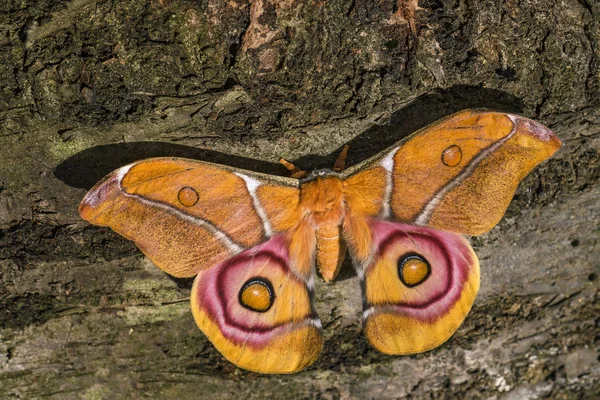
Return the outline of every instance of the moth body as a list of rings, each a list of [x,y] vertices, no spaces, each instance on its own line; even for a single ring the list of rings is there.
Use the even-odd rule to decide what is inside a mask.
[[[324,280],[328,282],[334,279],[337,275],[344,259],[346,248],[343,242],[342,224],[345,213],[345,194],[342,180],[332,170],[330,174],[326,173],[316,174],[303,182],[300,188],[300,205],[303,217],[309,219],[310,223],[307,228],[314,232],[316,244],[316,264]]]

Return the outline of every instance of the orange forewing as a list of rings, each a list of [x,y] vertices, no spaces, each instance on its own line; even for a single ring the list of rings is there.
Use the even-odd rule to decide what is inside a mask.
[[[450,181],[457,177],[468,163],[484,149],[509,134],[513,125],[509,118],[501,114],[489,114],[480,115],[469,113],[463,113],[433,126],[412,138],[400,147],[394,156],[392,210],[397,218],[404,221],[410,221],[414,219],[434,194]],[[446,166],[442,160],[443,151],[452,146],[459,146],[462,154],[460,162],[451,167]]]
[[[502,113],[467,110],[456,114],[421,130],[370,161],[349,171],[350,179],[360,180],[374,169],[381,170],[383,164],[389,168],[390,176],[389,188],[391,192],[389,204],[391,214],[384,217],[472,235],[482,234],[497,224],[508,206],[521,180],[538,164],[552,155],[561,145],[560,140],[545,127],[535,122],[522,117]]]
[[[243,179],[233,173],[229,173],[218,167],[210,165],[189,161],[165,159],[167,160],[143,161],[132,166],[122,180],[121,186],[123,191],[128,194],[140,196],[149,202],[166,204],[181,212],[209,223],[228,235],[232,241],[245,248],[257,243],[261,240],[264,234],[260,218],[254,208]],[[197,193],[195,201],[186,201],[180,196],[187,190]],[[213,205],[219,203],[219,208]]]
[[[267,235],[273,233],[267,216],[264,222],[258,211],[251,192],[253,185],[269,193],[270,197],[261,197],[259,201],[273,218],[274,228],[285,228],[280,221],[281,217],[295,212],[294,197],[298,197],[298,188],[273,185],[269,181],[261,182],[258,178],[235,173],[213,164],[181,159],[160,158],[141,161],[115,171],[89,191],[80,206],[80,213],[83,218],[97,225],[108,226],[129,239],[134,240],[138,246],[157,266],[176,277],[191,277],[201,270],[212,266],[246,248],[262,242]],[[248,178],[254,183],[247,183]]]
[[[422,220],[429,226],[474,235],[485,233],[499,222],[510,202],[521,180],[525,178],[534,167],[549,157],[560,148],[561,144],[560,140],[544,127],[532,121],[515,116],[512,135],[496,149],[483,158],[473,171],[469,174],[454,188],[447,192],[437,206],[431,208],[431,213],[428,220]],[[427,210],[422,214],[426,217]]]

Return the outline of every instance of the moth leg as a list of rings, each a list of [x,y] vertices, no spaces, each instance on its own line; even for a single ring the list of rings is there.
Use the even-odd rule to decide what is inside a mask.
[[[282,158],[280,158],[279,162],[287,168],[291,173],[291,177],[294,178],[299,179],[303,178],[307,176],[307,172],[298,168],[292,163]]]
[[[347,155],[349,147],[350,146],[346,144],[339,155],[334,165],[333,170],[337,172],[340,172],[344,170],[346,162]]]

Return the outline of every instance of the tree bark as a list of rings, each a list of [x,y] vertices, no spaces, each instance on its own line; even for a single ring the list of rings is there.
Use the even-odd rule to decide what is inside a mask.
[[[593,0],[462,1],[458,0],[305,1],[301,0],[178,0],[8,0],[0,3],[0,364],[0,397],[8,399],[173,398],[478,398],[487,399],[600,397],[599,327],[600,189],[600,3]],[[525,179],[501,224],[486,235],[472,239],[483,269],[481,291],[463,326],[446,344],[428,353],[402,357],[385,356],[370,348],[360,330],[361,298],[358,279],[346,264],[338,281],[316,284],[317,307],[325,328],[326,347],[315,365],[292,376],[267,376],[241,371],[223,359],[193,322],[188,303],[190,281],[172,279],[154,267],[131,243],[104,228],[92,227],[80,220],[76,209],[86,190],[107,173],[131,161],[154,156],[190,157],[281,175],[287,172],[274,162],[283,155],[305,169],[331,166],[341,145],[350,143],[349,164],[357,163],[431,121],[465,108],[487,108],[520,113],[548,125],[563,141],[563,149]]]

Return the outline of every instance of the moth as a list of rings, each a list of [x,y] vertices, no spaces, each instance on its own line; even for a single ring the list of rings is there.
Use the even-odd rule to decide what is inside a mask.
[[[399,355],[423,352],[442,345],[460,326],[472,306],[479,287],[479,261],[464,235],[480,235],[495,226],[504,214],[520,181],[536,166],[560,148],[561,142],[547,127],[518,115],[467,109],[424,128],[360,164],[344,170],[346,147],[333,168],[305,172],[283,160],[293,177],[273,176],[205,162],[178,158],[156,158],[139,161],[114,171],[90,190],[80,204],[79,214],[92,224],[109,227],[134,242],[159,268],[176,277],[196,277],[191,291],[191,307],[195,322],[222,355],[241,368],[262,373],[293,373],[313,364],[323,347],[322,327],[313,303],[314,279],[317,270],[327,283],[335,278],[347,252],[350,256],[361,283],[363,298],[363,327],[367,340],[380,352]]]

